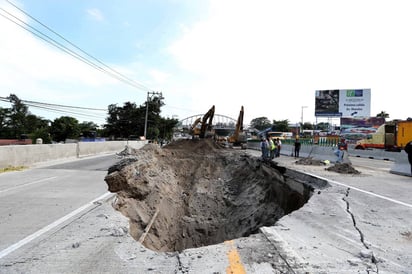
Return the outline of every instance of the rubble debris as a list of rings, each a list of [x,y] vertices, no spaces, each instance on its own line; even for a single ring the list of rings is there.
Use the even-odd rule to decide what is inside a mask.
[[[269,165],[242,151],[222,148],[210,139],[195,139],[175,141],[161,148],[154,144],[148,144],[138,151],[138,156],[131,160],[125,159],[110,169],[105,179],[110,191],[118,194],[114,208],[129,218],[129,231],[133,238],[152,250],[161,251],[180,251],[189,248],[219,243],[236,238],[248,236],[259,231],[260,227],[273,225],[279,218],[303,206],[312,194],[313,188],[303,184],[303,188],[291,188],[297,183],[292,178],[283,175],[285,168]]]

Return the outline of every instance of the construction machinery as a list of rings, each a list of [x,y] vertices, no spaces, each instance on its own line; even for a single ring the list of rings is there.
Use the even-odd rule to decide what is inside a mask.
[[[247,136],[245,132],[243,130],[244,107],[242,105],[235,128],[235,129],[233,134],[229,136],[227,140],[230,146],[239,146],[243,149],[247,149]]]
[[[198,137],[199,138],[204,138],[208,136],[212,136],[212,124],[215,110],[215,106],[213,105],[205,115],[201,118],[197,118],[190,128],[190,133],[194,138]]]

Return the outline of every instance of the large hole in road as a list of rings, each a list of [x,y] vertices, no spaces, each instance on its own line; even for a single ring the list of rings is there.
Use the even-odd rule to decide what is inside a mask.
[[[220,243],[226,240],[244,237],[257,232],[261,226],[272,226],[279,218],[303,206],[312,195],[313,187],[306,179],[273,163],[264,163],[242,150],[222,149],[210,140],[181,140],[170,144],[162,148],[150,144],[137,151],[127,151],[127,156],[117,164],[110,168],[105,180],[109,187],[109,191],[118,193],[114,208],[129,218],[130,234],[148,248],[158,251],[181,251],[185,249]]]

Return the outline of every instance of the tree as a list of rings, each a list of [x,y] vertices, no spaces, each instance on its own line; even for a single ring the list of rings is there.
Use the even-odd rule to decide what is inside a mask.
[[[61,142],[66,140],[67,139],[78,139],[80,134],[80,127],[77,119],[76,119],[72,117],[65,116],[61,116],[63,117],[57,118],[52,122],[50,131],[52,136],[52,139],[57,142]]]
[[[138,136],[142,136],[144,131],[145,107],[141,106],[137,107],[135,103],[125,102],[123,107],[119,107],[115,104],[109,105],[108,110],[108,117],[106,120],[107,124],[104,125],[104,131],[106,136],[111,136],[115,138],[128,138],[133,135]]]
[[[79,124],[80,134],[80,135],[85,138],[93,138],[97,137],[98,133],[98,130],[97,132],[98,125],[93,122],[87,122],[85,121]]]
[[[330,123],[322,122],[321,122],[317,124],[316,127],[317,130],[329,131],[330,127],[331,127]]]
[[[302,129],[307,130],[313,130],[314,128],[313,124],[309,122],[305,122],[302,126]]]
[[[177,125],[178,121],[175,119],[165,119],[160,116],[161,108],[164,104],[162,100],[164,97],[154,97],[149,99],[145,104],[138,107],[135,103],[127,102],[121,107],[113,104],[108,106],[108,117],[104,126],[104,134],[107,136],[111,136],[114,138],[128,138],[131,136],[143,136],[144,134],[145,121],[146,117],[146,109],[147,111],[147,139],[171,139],[173,132],[173,128]]]
[[[10,109],[0,107],[0,138],[9,138],[10,136],[9,119],[10,121],[9,115],[10,117]]]
[[[28,107],[14,94],[10,94],[8,98],[12,104],[11,108],[3,109],[5,108],[0,108],[0,138],[6,138],[15,139],[27,136],[31,138],[34,142],[37,137],[34,133],[39,131],[47,132],[49,128],[49,121],[37,116],[32,114],[28,111]]]
[[[254,128],[261,131],[262,130],[266,129],[272,126],[272,125],[270,121],[267,117],[259,117],[257,118],[253,118],[255,119],[251,120],[250,127]]]
[[[386,118],[384,119],[389,118],[389,114],[384,111],[382,111],[375,116],[377,117]]]
[[[9,137],[16,138],[20,138],[21,134],[27,133],[27,124],[26,117],[28,114],[28,107],[22,103],[22,102],[16,95],[12,94],[8,97],[8,98],[12,104],[9,115],[9,128],[11,131],[11,136]]]
[[[284,132],[288,132],[289,130],[289,122],[286,118],[286,120],[281,120],[279,121],[273,120],[273,124],[272,129],[274,131]]]

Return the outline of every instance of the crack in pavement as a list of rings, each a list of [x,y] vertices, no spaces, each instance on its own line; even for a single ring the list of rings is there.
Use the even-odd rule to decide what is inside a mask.
[[[350,188],[347,188],[345,195],[342,199],[346,204],[346,210],[347,212],[351,217],[353,224],[354,227],[358,232],[359,233],[361,242],[366,249],[370,250],[370,248],[365,242],[364,235],[360,228],[357,225],[356,220],[354,215],[351,211],[350,208],[350,204],[347,198],[349,197]],[[379,273],[378,262],[372,250],[371,251],[371,262],[375,265],[376,269],[375,273]],[[366,270],[368,274],[370,272],[368,268],[367,270]]]

